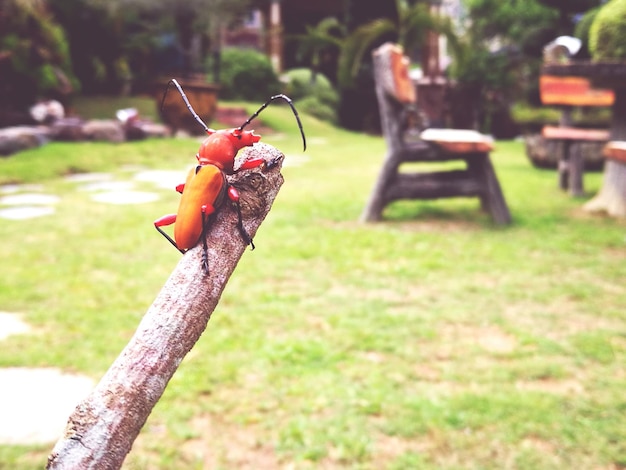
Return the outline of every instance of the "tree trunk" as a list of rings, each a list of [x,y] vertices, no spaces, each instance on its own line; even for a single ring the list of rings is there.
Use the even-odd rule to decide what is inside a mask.
[[[237,227],[237,216],[234,208],[226,203],[217,213],[207,235],[210,275],[204,274],[201,261],[202,243],[185,254],[142,320],[130,341],[90,395],[80,403],[70,417],[63,437],[58,441],[48,459],[47,469],[119,469],[138,434],[178,366],[200,337],[236,265],[246,248]],[[246,230],[252,237],[269,211],[283,180],[280,171],[283,156],[277,149],[265,144],[257,144],[242,151],[242,158],[263,157],[267,163],[262,167],[238,172],[227,178],[241,193],[241,210]]]
[[[603,185],[600,191],[595,197],[585,204],[584,209],[591,212],[605,212],[610,216],[626,218],[626,162],[618,160],[606,159],[603,181]],[[615,91],[615,101],[612,108],[613,113],[610,136],[611,141],[626,141],[626,88],[617,88]]]

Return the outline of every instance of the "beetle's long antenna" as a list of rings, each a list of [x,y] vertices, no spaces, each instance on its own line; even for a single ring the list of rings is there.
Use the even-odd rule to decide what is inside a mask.
[[[281,99],[287,102],[291,108],[297,121],[300,132],[302,137],[303,145],[303,151],[307,150],[306,149],[306,140],[301,121],[298,113],[290,98],[283,94],[280,94],[273,96],[266,102],[253,114],[240,126],[239,131],[242,131],[246,126],[250,124],[252,120],[256,118],[269,104],[278,99]]]
[[[170,85],[173,84],[177,89],[190,112],[194,118],[204,129],[208,133],[212,133],[212,130],[208,128],[208,127],[197,114],[192,107],[187,97],[182,88],[176,79],[171,79],[168,83],[162,99],[161,108],[162,109],[165,102],[165,99],[169,90]]]

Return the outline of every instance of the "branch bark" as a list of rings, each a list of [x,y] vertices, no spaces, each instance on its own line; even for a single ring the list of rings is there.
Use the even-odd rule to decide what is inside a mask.
[[[217,212],[215,220],[207,234],[210,274],[205,275],[201,263],[201,244],[185,254],[140,323],[134,335],[91,394],[79,404],[69,418],[64,434],[56,444],[48,459],[47,469],[54,470],[80,469],[119,469],[146,420],[181,362],[203,333],[229,278],[246,248],[237,227],[237,214],[227,203]],[[280,169],[284,155],[268,144],[257,144],[243,150],[239,160],[260,157],[266,160],[266,164],[258,168],[238,172],[227,178],[240,192],[242,214],[246,231],[253,236],[268,213],[283,181]]]

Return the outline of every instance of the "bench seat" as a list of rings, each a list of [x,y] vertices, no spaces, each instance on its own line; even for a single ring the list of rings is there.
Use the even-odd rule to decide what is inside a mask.
[[[445,151],[456,154],[491,152],[494,148],[493,139],[490,137],[473,130],[453,129],[441,129],[431,128],[423,131],[420,136],[422,140],[435,143]]]
[[[589,129],[560,126],[545,126],[542,130],[543,138],[556,140],[593,141],[608,141],[610,138],[608,130],[602,129]]]

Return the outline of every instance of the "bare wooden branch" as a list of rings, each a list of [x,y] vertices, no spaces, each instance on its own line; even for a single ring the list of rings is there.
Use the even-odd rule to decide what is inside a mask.
[[[215,221],[207,234],[210,274],[204,274],[201,261],[201,246],[197,246],[185,254],[140,323],[133,337],[90,395],[80,403],[70,417],[64,435],[56,444],[48,460],[47,468],[53,470],[82,469],[119,469],[146,420],[181,362],[203,333],[229,278],[246,248],[237,227],[237,216],[235,210],[227,204],[218,211]],[[264,166],[250,170],[243,170],[227,178],[241,193],[241,206],[245,229],[253,236],[269,211],[283,181],[280,169],[284,156],[277,149],[265,144],[257,144],[242,151],[241,159],[262,157],[267,162]]]

